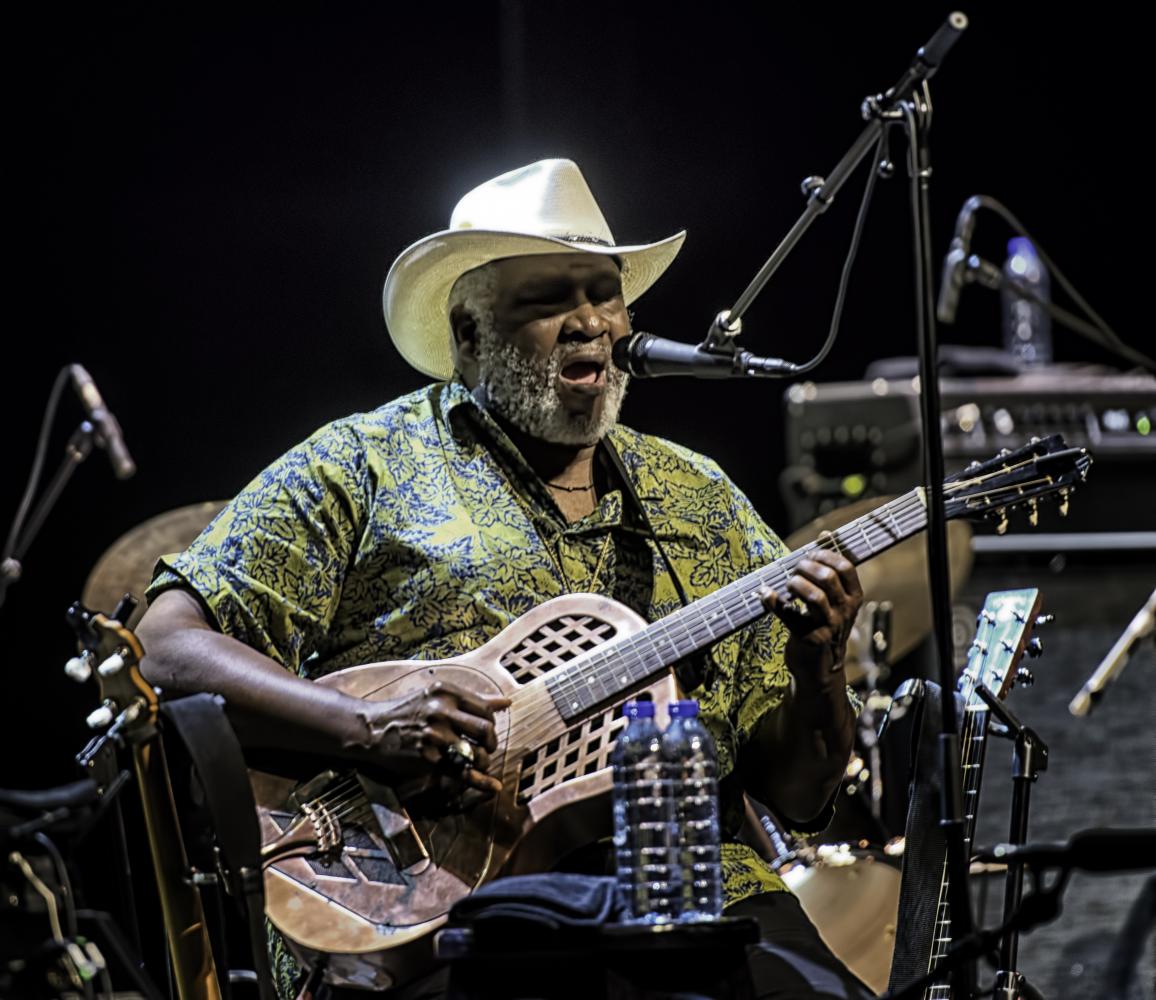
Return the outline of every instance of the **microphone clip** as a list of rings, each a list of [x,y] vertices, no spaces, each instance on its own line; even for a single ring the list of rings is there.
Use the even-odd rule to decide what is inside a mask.
[[[724,309],[717,314],[712,323],[702,344],[699,345],[699,349],[711,353],[735,357],[739,351],[735,340],[742,332],[742,319],[730,321],[730,309]]]

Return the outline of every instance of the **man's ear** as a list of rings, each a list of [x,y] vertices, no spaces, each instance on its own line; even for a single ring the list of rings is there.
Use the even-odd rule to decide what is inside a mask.
[[[477,325],[473,315],[461,305],[457,305],[451,311],[450,320],[456,369],[462,376],[467,385],[472,388],[477,379],[478,359],[478,348]]]

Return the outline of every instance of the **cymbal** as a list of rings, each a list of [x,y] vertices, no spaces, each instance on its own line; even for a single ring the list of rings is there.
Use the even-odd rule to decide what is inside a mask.
[[[160,514],[129,530],[104,552],[88,576],[82,594],[82,601],[89,608],[110,614],[124,594],[128,592],[141,599],[151,580],[156,562],[163,555],[183,550],[195,539],[228,501],[212,501],[189,505]],[[144,612],[143,602],[124,625],[133,628]]]
[[[864,606],[848,644],[847,665],[848,679],[853,682],[863,675],[862,664],[870,661],[871,624],[866,611],[868,603],[888,601],[892,604],[890,661],[895,661],[915,649],[932,630],[930,587],[926,561],[926,536],[921,532],[861,564],[857,568],[864,595]],[[869,497],[820,516],[787,537],[784,542],[793,550],[813,541],[824,531],[832,531],[888,502],[894,497]],[[948,523],[950,590],[953,596],[967,581],[974,561],[970,546],[972,530],[968,522],[953,520]]]

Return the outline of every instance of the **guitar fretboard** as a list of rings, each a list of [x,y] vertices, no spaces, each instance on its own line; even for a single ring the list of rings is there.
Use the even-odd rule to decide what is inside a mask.
[[[977,698],[975,703],[967,705],[961,728],[961,758],[965,855],[969,855],[975,828],[980,788],[986,751],[987,729],[990,713],[986,706]],[[928,972],[946,956],[951,944],[951,914],[949,902],[950,883],[947,858],[945,854],[938,899]],[[928,988],[924,1000],[950,1000],[950,984],[937,984]]]
[[[624,639],[601,646],[546,676],[546,684],[559,711],[566,720],[581,716],[602,703],[638,687],[670,665],[717,642],[767,613],[758,592],[768,586],[785,595],[787,582],[798,563],[820,548],[836,551],[856,565],[921,531],[927,525],[923,490],[917,489],[888,503],[829,534],[725,586]]]

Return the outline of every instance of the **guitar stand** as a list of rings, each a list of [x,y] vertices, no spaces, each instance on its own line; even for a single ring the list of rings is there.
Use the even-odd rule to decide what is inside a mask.
[[[988,731],[994,735],[1013,740],[1012,771],[1013,784],[1010,826],[1008,842],[1016,845],[1026,843],[1031,786],[1048,766],[1048,747],[1035,731],[1022,723],[1012,711],[984,685],[978,685],[976,691],[998,721],[990,723]],[[1012,925],[1014,916],[1019,910],[1023,895],[1024,869],[1022,862],[1011,860],[1007,866],[1003,921],[1009,928],[1000,943],[999,970],[996,975],[993,996],[997,1000],[1033,1000],[1042,996],[1015,967],[1018,959],[1019,929]]]

